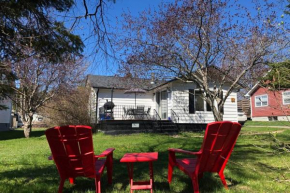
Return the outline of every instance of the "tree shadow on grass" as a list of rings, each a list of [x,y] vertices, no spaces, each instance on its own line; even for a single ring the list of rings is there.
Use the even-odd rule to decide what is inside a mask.
[[[0,132],[0,140],[9,140],[14,139],[25,138],[23,129],[19,129],[15,130],[7,131]],[[35,137],[39,137],[43,135],[45,135],[45,130],[38,130],[34,131],[32,130],[31,134],[30,132],[30,136],[31,138]]]
[[[2,172],[0,174],[1,179],[0,182],[0,192],[48,192],[57,192],[60,180],[56,167],[53,165],[43,167],[26,168],[19,170],[14,170]],[[154,164],[155,172],[154,170],[155,183],[154,192],[178,192],[185,193],[192,192],[193,188],[189,177],[176,170],[174,174],[172,182],[170,186],[167,181],[167,168],[160,164]],[[129,181],[126,164],[117,163],[120,161],[118,160],[114,160],[113,183],[112,185],[108,185],[106,172],[102,175],[101,184],[102,192],[129,192]],[[75,185],[70,185],[67,179],[63,191],[64,193],[71,192],[94,192],[95,188],[94,179],[80,177],[75,180]],[[200,181],[200,188],[201,192],[213,192],[217,190],[223,190],[223,186],[219,180],[207,174]],[[141,163],[135,166],[134,174],[137,180],[144,179],[149,172],[148,167],[148,163]]]
[[[2,172],[0,174],[0,192],[7,192],[11,193],[15,192],[44,192],[48,193],[52,192],[53,193],[58,191],[58,187],[60,182],[60,177],[58,173],[57,168],[53,162],[51,166],[38,166],[27,168],[18,169]],[[63,190],[63,193],[70,192],[95,192],[95,183],[94,179],[90,178],[80,177],[75,178],[75,184],[69,184],[68,180],[66,180]],[[101,184],[102,192],[111,192],[107,190],[113,189],[111,185],[110,187],[107,182],[107,176],[105,171],[101,180]],[[117,182],[113,175],[113,184]]]
[[[57,187],[58,185],[58,174],[56,169],[55,166],[51,165],[52,166],[42,166],[36,167],[38,166],[32,167],[34,166],[18,169],[5,171],[0,173],[0,193],[4,191],[7,192],[57,192],[55,191],[46,191],[52,187]],[[6,189],[2,190],[1,189],[5,188]],[[42,188],[40,186],[41,184]]]
[[[173,175],[173,180],[170,186],[167,181],[168,159],[168,151],[159,151],[159,157],[157,162],[153,162],[155,183],[155,188],[153,189],[157,192],[179,192],[184,193],[193,192],[193,187],[191,181],[191,179],[176,168],[175,169]],[[210,173],[206,173],[203,178],[199,180],[200,188],[200,192],[221,192],[225,190],[219,176],[213,175]],[[124,180],[117,182],[123,184],[119,186],[118,191],[122,191],[125,192],[129,190],[129,181],[128,174],[124,177],[124,170],[127,172],[126,164],[123,164],[123,166],[118,165],[114,170],[114,175],[117,180],[122,179]],[[144,180],[149,179],[149,163],[134,163],[134,178],[136,177],[137,180],[143,179]],[[157,144],[147,146],[140,146],[140,152],[144,152],[155,151],[159,149]],[[229,187],[237,185],[240,183],[239,181],[231,178],[225,178],[230,182]],[[143,173],[147,173],[147,179],[145,174]]]
[[[257,181],[260,177],[255,171],[252,167],[256,167],[257,164],[260,166],[259,169],[261,171],[271,166],[268,165],[260,165],[258,161],[267,159],[269,155],[263,151],[264,150],[254,146],[251,144],[237,143],[226,167],[225,174],[227,182],[229,187],[233,187],[240,184],[243,185],[243,179]],[[145,143],[138,146],[140,152],[153,151],[161,150],[160,146],[164,147],[168,145],[169,147],[185,149],[190,150],[189,146],[190,147],[200,147],[201,143],[193,141],[189,142],[188,140],[180,139],[168,139],[168,141],[163,141],[160,143],[157,142],[153,144]],[[200,179],[200,188],[201,192],[215,192],[224,191],[220,178],[216,175],[206,174],[203,179]],[[158,171],[154,173],[158,176],[162,176],[164,178],[161,182],[166,182],[167,175],[168,153],[167,151],[159,151],[159,157],[158,161],[153,164],[157,165]],[[192,187],[191,182],[189,177],[183,174],[172,178],[180,178],[176,180],[181,183],[187,181],[186,186],[178,190],[173,190],[165,188],[165,191],[161,188],[158,190],[168,192],[192,192]],[[160,173],[160,169],[161,170],[165,171],[165,175]],[[177,157],[188,157],[185,155],[181,155]],[[175,147],[171,144],[176,144],[176,147]],[[159,186],[156,186],[157,191]]]
[[[167,181],[168,152],[167,149],[168,147],[192,150],[191,146],[196,150],[200,148],[201,144],[200,140],[194,140],[190,141],[187,139],[168,137],[170,138],[159,140],[157,139],[151,143],[147,142],[140,143],[134,150],[140,152],[159,152],[159,160],[153,163],[154,171],[155,185],[154,192],[158,193],[165,192],[178,192],[185,193],[194,191],[190,178],[177,169],[174,170],[172,183],[169,185]],[[4,170],[0,172],[0,192],[57,192],[60,178],[55,165],[52,161],[50,165],[39,165],[23,166],[23,169]],[[242,163],[246,162],[254,162],[258,163],[259,160],[268,158],[266,154],[250,144],[244,144],[238,143],[235,148],[226,167],[225,176],[230,188],[243,183],[243,179],[254,180],[258,180],[259,175],[254,175],[252,170]],[[114,157],[113,182],[111,186],[108,185],[106,172],[102,175],[101,184],[102,192],[129,192],[129,179],[126,163],[120,163],[120,158],[127,152],[116,149],[114,153],[118,157]],[[219,177],[209,173],[205,173],[204,177],[199,180],[200,192],[226,192]],[[63,192],[95,192],[95,187],[94,180],[86,178],[77,178],[74,185],[70,185],[67,180]],[[149,180],[149,163],[136,163],[134,166],[134,179],[139,180]],[[268,167],[260,164],[261,168]],[[44,131],[41,130],[42,134],[38,136],[44,135]],[[187,157],[184,154],[179,157]]]

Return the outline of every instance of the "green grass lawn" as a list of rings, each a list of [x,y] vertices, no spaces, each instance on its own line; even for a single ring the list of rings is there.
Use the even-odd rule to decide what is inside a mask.
[[[290,122],[286,121],[246,121],[244,125],[245,126],[289,126],[290,128]]]
[[[225,170],[225,174],[229,187],[229,191],[225,190],[219,178],[216,174],[205,174],[203,178],[199,181],[201,192],[274,192],[289,192],[290,188],[290,159],[289,150],[286,145],[290,143],[290,129],[254,128],[244,127]],[[154,163],[155,193],[179,193],[177,192],[187,193],[193,191],[190,178],[178,170],[174,171],[172,184],[168,185],[167,181],[168,147],[180,148],[194,151],[199,150],[203,137],[203,133],[182,133],[178,135],[172,136],[157,134],[141,134],[110,136],[99,133],[93,135],[95,151],[96,155],[106,148],[115,147],[114,158],[113,183],[111,187],[107,185],[106,172],[102,178],[102,192],[129,192],[129,182],[126,164],[119,162],[120,158],[127,152],[146,152],[159,151],[159,157],[158,161]],[[59,183],[59,176],[53,161],[46,160],[50,152],[43,129],[35,129],[32,133],[32,137],[28,139],[23,138],[23,130],[18,130],[0,133],[0,192],[6,193],[19,192],[57,192]],[[74,186],[66,182],[63,192],[94,192],[94,179],[77,178]],[[134,179],[145,179],[149,178],[148,170],[148,163],[135,163]]]

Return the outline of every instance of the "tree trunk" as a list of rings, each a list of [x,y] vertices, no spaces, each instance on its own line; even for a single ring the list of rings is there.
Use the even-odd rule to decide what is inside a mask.
[[[223,113],[218,111],[216,107],[215,107],[212,109],[215,120],[216,121],[223,121]]]
[[[208,97],[206,100],[206,103],[210,105],[211,106],[215,121],[223,121],[223,112],[219,111],[220,108],[218,108],[213,104],[218,103],[216,99],[212,100]]]
[[[28,119],[29,120],[25,121],[24,126],[24,136],[27,138],[31,137],[30,136],[30,132],[32,131],[32,127],[33,115],[34,114],[30,113],[29,112]]]

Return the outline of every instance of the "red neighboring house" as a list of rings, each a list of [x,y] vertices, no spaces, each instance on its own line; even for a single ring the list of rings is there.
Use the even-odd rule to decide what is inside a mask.
[[[253,121],[276,121],[274,120],[283,121],[287,121],[287,115],[289,119],[290,117],[290,89],[286,89],[277,91],[273,91],[266,88],[262,87],[257,84],[245,95],[250,97],[251,111],[251,117]]]

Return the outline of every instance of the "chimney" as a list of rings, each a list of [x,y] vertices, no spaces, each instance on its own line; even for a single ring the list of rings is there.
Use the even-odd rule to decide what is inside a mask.
[[[155,74],[153,73],[151,73],[151,80],[150,84],[155,84]]]

